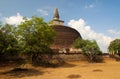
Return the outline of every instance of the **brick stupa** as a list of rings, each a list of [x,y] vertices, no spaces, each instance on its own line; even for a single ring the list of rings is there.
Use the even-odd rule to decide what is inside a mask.
[[[57,7],[54,12],[53,22],[53,26],[56,33],[56,35],[54,39],[54,42],[51,46],[51,47],[53,50],[57,50],[58,53],[60,50],[69,50],[72,46],[73,42],[79,37],[82,38],[79,32],[74,29],[69,27],[70,26],[65,26],[64,23],[65,22],[59,19],[59,17],[60,19],[59,14]]]

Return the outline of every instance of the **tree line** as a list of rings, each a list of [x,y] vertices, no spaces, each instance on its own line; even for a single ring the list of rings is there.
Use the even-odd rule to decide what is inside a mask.
[[[33,64],[40,62],[40,63],[44,62],[48,64],[49,64],[49,61],[54,53],[50,48],[50,45],[54,42],[54,38],[56,34],[52,26],[50,26],[50,24],[45,22],[43,18],[35,17],[37,16],[32,16],[31,19],[27,19],[26,17],[22,18],[24,19],[24,22],[21,22],[18,26],[6,24],[2,25],[0,22],[0,61],[1,61],[5,58],[13,57],[17,57],[22,56],[20,57],[26,58]],[[72,46],[75,48],[81,48],[82,50],[82,54],[89,58],[89,61],[92,62],[96,61],[99,55],[102,55],[102,52],[101,52],[99,47],[96,41],[94,40],[86,40],[80,38],[76,39]],[[108,48],[109,50],[109,52],[115,53],[119,55],[120,55],[120,39],[114,39],[110,44]]]

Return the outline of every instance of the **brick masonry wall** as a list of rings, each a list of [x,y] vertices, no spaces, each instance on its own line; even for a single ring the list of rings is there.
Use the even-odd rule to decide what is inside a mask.
[[[84,55],[80,54],[67,54],[69,55],[64,54],[61,54],[57,55],[57,57],[59,57],[64,60],[67,61],[77,61],[75,60],[83,61],[87,61],[88,60]],[[56,55],[54,56],[56,57]]]
[[[76,30],[71,28],[67,26],[55,25],[54,28],[56,32],[56,36],[54,40],[54,42],[51,46],[51,48],[58,49],[62,48],[66,48],[66,49],[70,48],[74,41],[79,37],[81,38],[81,36]]]

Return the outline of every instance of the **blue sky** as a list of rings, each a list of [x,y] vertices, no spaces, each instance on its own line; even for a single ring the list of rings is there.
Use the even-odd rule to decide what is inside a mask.
[[[12,20],[15,22],[14,18],[18,18],[25,16],[29,18],[34,15],[36,15],[44,18],[46,22],[50,20],[52,20],[54,11],[55,8],[57,7],[59,11],[60,19],[65,21],[65,25],[69,25],[69,26],[74,28],[80,32],[81,34],[81,31],[85,30],[86,33],[83,32],[83,38],[90,39],[94,39],[100,42],[105,41],[102,43],[106,43],[107,45],[102,44],[99,44],[101,47],[102,51],[108,52],[107,51],[107,47],[109,43],[112,40],[120,37],[120,0],[0,0],[0,20],[5,22],[10,23],[11,21]],[[94,35],[95,34],[96,36],[92,36],[91,34],[91,37],[84,34],[89,33],[89,32]],[[97,34],[100,37],[98,38],[97,38]],[[99,39],[103,36],[102,40]],[[75,25],[79,27],[74,27]],[[81,27],[84,27],[82,30]],[[102,45],[103,45],[105,46],[102,47]],[[16,19],[18,20],[20,19]],[[10,22],[8,22],[9,20]],[[18,16],[20,17],[17,17]],[[80,23],[77,23],[78,22]],[[76,23],[78,24],[75,24]],[[82,24],[84,25],[81,25]]]

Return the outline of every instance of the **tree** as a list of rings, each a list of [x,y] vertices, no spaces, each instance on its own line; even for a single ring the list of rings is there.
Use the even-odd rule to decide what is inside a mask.
[[[97,55],[100,55],[101,53],[100,49],[96,41],[95,40],[91,41],[89,40],[87,40],[85,41],[86,45],[87,46],[83,47],[83,54],[87,56],[90,60],[90,62],[96,62],[97,60]]]
[[[20,24],[16,30],[17,33],[16,34],[17,39],[19,40],[19,44],[23,50],[24,55],[25,54],[27,54],[27,57],[28,55],[30,59],[33,64],[35,60],[36,61],[41,55],[41,59],[44,54],[49,55],[50,55],[51,51],[50,46],[53,42],[54,40],[53,41],[55,34],[55,32],[52,27],[50,27],[47,23],[43,21],[43,18],[39,18],[39,17],[34,16],[30,19],[24,18],[25,21]]]
[[[116,39],[112,41],[111,41],[109,46],[108,49],[111,55],[112,53],[112,55],[116,54],[120,55],[120,39]]]
[[[77,48],[82,48],[86,45],[85,40],[84,40],[80,38],[76,39],[72,46],[74,46],[72,47],[79,49]]]
[[[84,40],[79,38],[77,39],[76,40],[73,44],[74,47],[77,48],[81,48],[82,50],[82,54],[88,57],[91,63],[92,62],[96,61],[96,59],[97,55],[101,54],[100,48],[99,47],[96,41],[94,40],[92,41],[88,40]]]
[[[13,31],[14,27],[8,24],[6,24],[2,26],[1,24],[0,31],[0,55],[10,57],[10,56],[14,56],[18,55],[19,47],[18,49],[19,45],[18,47],[18,42],[16,38],[14,36]]]

